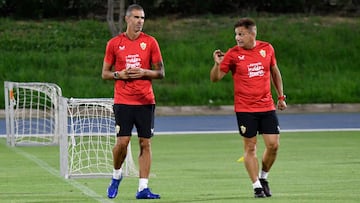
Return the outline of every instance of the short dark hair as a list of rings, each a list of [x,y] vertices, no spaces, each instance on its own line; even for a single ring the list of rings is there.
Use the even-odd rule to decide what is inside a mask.
[[[129,6],[128,7],[126,11],[126,16],[129,16],[133,10],[140,10],[144,11],[144,10],[140,5],[136,4],[133,4]]]
[[[256,24],[254,20],[250,18],[241,18],[240,20],[235,23],[234,28],[241,27],[245,27],[247,29],[251,28],[256,26]]]

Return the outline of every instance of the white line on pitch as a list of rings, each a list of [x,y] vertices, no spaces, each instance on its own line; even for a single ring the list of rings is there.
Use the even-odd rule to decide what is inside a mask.
[[[21,155],[34,162],[43,169],[55,176],[60,178],[63,182],[64,181],[63,177],[59,177],[60,172],[50,166],[45,162],[32,155],[27,153],[20,149],[16,147],[11,147],[12,150]],[[95,192],[89,188],[76,181],[72,179],[68,179],[64,182],[70,183],[69,184],[78,189],[86,195],[98,201],[99,202],[105,202],[110,203],[113,201],[110,201],[106,198],[104,198],[100,195],[99,195]]]
[[[239,131],[237,130],[231,130],[227,131],[226,130],[222,131],[176,131],[158,132],[153,133],[156,135],[172,135],[191,134],[213,134],[234,133],[239,133]],[[360,128],[336,128],[332,129],[293,129],[281,130],[281,132],[327,132],[336,131],[334,132],[341,131],[360,131]]]

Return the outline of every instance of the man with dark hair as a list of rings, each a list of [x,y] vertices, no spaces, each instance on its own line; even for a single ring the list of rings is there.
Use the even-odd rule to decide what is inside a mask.
[[[127,25],[126,31],[108,41],[105,54],[102,71],[102,78],[108,80],[114,80],[114,109],[117,139],[113,149],[113,161],[114,167],[112,179],[107,191],[109,198],[115,198],[118,192],[118,188],[122,178],[122,166],[127,154],[127,148],[130,140],[133,127],[135,126],[138,134],[140,151],[139,156],[139,186],[136,195],[136,199],[159,199],[160,195],[152,193],[148,187],[148,181],[150,172],[151,160],[151,137],[153,136],[154,126],[155,98],[152,87],[152,79],[161,79],[165,77],[165,72],[162,57],[158,43],[155,38],[142,32],[145,16],[143,8],[137,4],[133,4],[128,7],[125,18]]]
[[[283,90],[282,78],[276,61],[275,52],[271,44],[263,41],[256,40],[257,31],[255,21],[249,18],[242,18],[234,25],[235,31],[235,38],[237,45],[229,49],[225,54],[220,50],[214,50],[213,55],[215,63],[210,72],[210,81],[215,82],[221,80],[230,70],[234,83],[234,109],[236,113],[237,121],[240,135],[243,137],[244,145],[244,163],[249,176],[253,184],[255,198],[268,197],[272,196],[267,179],[268,174],[276,158],[279,145],[279,124],[274,103],[271,92],[271,84],[272,82],[278,95],[277,107],[280,111],[286,109],[285,96]],[[262,167],[260,172],[256,154],[257,136],[258,133],[262,135],[265,145],[265,150],[262,157]]]

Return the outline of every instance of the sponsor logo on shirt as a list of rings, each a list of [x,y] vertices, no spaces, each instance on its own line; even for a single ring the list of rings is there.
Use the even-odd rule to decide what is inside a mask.
[[[140,54],[134,54],[132,55],[127,55],[126,58],[126,69],[133,68],[141,67],[141,59],[139,55]]]
[[[248,65],[248,74],[250,78],[258,76],[264,76],[264,68],[261,62],[256,62],[258,63],[252,63]]]

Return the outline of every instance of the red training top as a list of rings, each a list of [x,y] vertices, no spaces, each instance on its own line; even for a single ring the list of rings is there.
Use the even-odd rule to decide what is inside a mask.
[[[120,34],[108,41],[104,58],[104,62],[114,65],[114,71],[120,71],[126,68],[133,68],[137,67],[145,69],[151,69],[152,65],[163,61],[158,43],[155,38],[142,32],[136,40],[130,40],[125,33]],[[141,78],[139,79],[115,80],[114,89],[114,103],[119,104],[138,105],[155,104],[155,97],[153,92],[151,79]]]
[[[220,70],[227,73],[231,70],[234,84],[234,108],[235,112],[262,112],[275,110],[274,102],[271,93],[271,84],[270,67],[276,65],[275,53],[272,45],[266,42],[258,41],[257,39],[255,48],[248,50],[244,49],[236,45],[228,50],[225,55],[223,60],[220,65]]]

